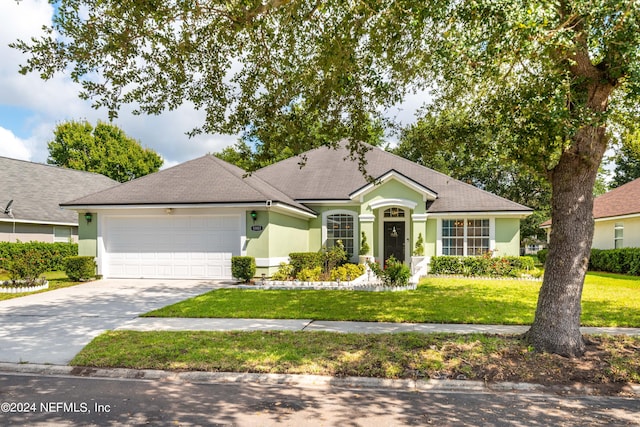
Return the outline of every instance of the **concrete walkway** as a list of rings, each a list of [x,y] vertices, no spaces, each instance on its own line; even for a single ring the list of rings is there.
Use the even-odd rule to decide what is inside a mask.
[[[86,345],[98,335],[107,330],[205,330],[209,331],[252,330],[328,331],[342,333],[352,332],[375,333],[418,332],[481,333],[520,334],[528,330],[527,326],[426,324],[404,324],[392,323],[317,321],[310,319],[282,320],[262,319],[198,319],[176,318],[139,318],[138,315],[228,285],[224,282],[188,280],[102,280],[71,287],[9,300],[0,301],[0,362],[66,365]],[[617,334],[640,335],[640,328],[582,328],[585,334]]]
[[[423,323],[353,322],[349,321],[323,321],[307,319],[222,319],[162,318],[136,318],[123,323],[115,329],[122,330],[151,331],[163,330],[170,331],[191,330],[218,331],[241,330],[239,331],[260,330],[315,331],[325,331],[343,333],[391,333],[410,332],[433,333],[437,332],[450,333],[481,333],[504,334],[522,334],[528,330],[530,326],[510,325],[437,324]],[[606,328],[584,327],[580,329],[584,334],[640,335],[640,328]]]

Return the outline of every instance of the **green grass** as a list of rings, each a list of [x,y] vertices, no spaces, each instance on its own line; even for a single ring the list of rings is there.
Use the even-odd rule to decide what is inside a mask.
[[[637,356],[640,337],[590,337],[592,349],[582,360],[535,352],[525,343],[514,336],[400,333],[396,334],[339,334],[328,332],[289,332],[285,331],[263,332],[153,332],[111,331],[98,336],[70,362],[74,366],[118,367],[139,369],[192,370],[219,372],[246,372],[378,377],[383,378],[460,378],[490,381],[522,381],[548,383],[568,383],[575,381],[602,383],[640,382],[640,360]]]
[[[19,293],[14,294],[12,293],[0,293],[0,301],[16,298],[37,293],[40,293],[77,285],[81,282],[76,282],[69,280],[65,273],[61,271],[45,272],[44,275],[49,282],[49,288],[47,289],[35,292]],[[0,281],[8,280],[9,278],[8,274],[4,273],[0,273]]]
[[[406,322],[482,324],[530,324],[533,320],[540,286],[540,282],[508,280],[501,281],[469,279],[429,278],[421,282],[417,290],[401,292],[316,291],[312,290],[296,291],[226,289],[218,290],[145,314],[150,317],[251,318],[263,318]],[[583,294],[583,310],[582,323],[586,326],[604,326],[635,327],[640,326],[640,278],[610,274],[590,273],[587,277]]]

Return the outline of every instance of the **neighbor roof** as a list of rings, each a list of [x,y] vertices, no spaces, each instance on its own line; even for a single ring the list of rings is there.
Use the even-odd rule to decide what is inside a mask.
[[[594,199],[593,214],[593,219],[603,219],[629,215],[640,214],[640,178],[613,189],[613,190],[599,196]],[[547,228],[552,225],[552,220],[547,220],[540,225],[540,227]]]
[[[13,216],[16,221],[24,221],[46,223],[78,224],[77,212],[61,209],[59,204],[64,201],[115,186],[118,182],[99,174],[3,157],[0,158],[0,220],[12,220],[10,216],[4,213],[5,208],[10,200],[14,200],[11,206]]]
[[[620,216],[640,213],[640,179],[637,179],[612,190],[594,199],[594,204],[593,215],[595,219]]]
[[[217,204],[264,203],[268,201],[284,204],[310,214],[312,211],[256,176],[249,175],[243,170],[211,155],[201,157],[155,173],[127,182],[113,188],[63,203],[66,207],[79,206],[166,205],[193,204]]]
[[[350,159],[350,152],[343,140],[337,148],[321,147],[304,153],[305,163],[301,168],[299,157],[289,158],[259,170],[253,173],[300,202],[327,201],[343,201],[350,200],[352,194],[369,183],[358,167],[357,162]],[[428,210],[431,213],[462,212],[512,211],[530,213],[531,209],[445,175],[373,146],[366,146],[370,149],[366,154],[366,173],[375,178],[380,178],[393,171],[403,175],[436,195],[436,199]]]

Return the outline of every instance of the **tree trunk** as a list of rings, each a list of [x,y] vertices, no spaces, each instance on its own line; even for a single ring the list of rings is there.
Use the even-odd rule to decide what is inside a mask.
[[[599,127],[587,126],[580,129],[574,138],[572,146],[563,153],[558,164],[551,173],[552,195],[552,228],[543,284],[540,292],[534,321],[526,337],[536,350],[554,353],[569,357],[580,356],[584,353],[585,344],[580,331],[581,301],[583,285],[588,266],[594,229],[593,210],[593,188],[603,154],[606,148],[605,126]]]

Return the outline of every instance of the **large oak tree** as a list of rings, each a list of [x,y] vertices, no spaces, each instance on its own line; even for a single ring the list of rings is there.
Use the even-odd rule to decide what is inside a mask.
[[[21,72],[38,72],[45,80],[58,72],[66,72],[82,86],[81,96],[92,99],[96,107],[107,107],[113,116],[121,103],[136,103],[140,112],[154,114],[188,101],[206,112],[206,122],[192,132],[237,132],[253,122],[283,120],[291,104],[300,101],[324,117],[323,124],[340,123],[350,126],[351,148],[358,152],[365,150],[356,142],[364,137],[368,120],[413,91],[431,89],[436,109],[453,105],[493,121],[493,126],[504,133],[503,152],[509,158],[545,173],[551,182],[553,228],[547,266],[534,321],[527,335],[536,348],[566,355],[582,355],[585,346],[580,331],[581,296],[593,231],[592,189],[607,142],[606,128],[610,112],[634,113],[640,90],[640,6],[638,0],[555,0],[533,2],[518,0],[437,0],[422,2],[409,0],[51,0],[58,5],[49,36],[13,44],[30,56]]]

